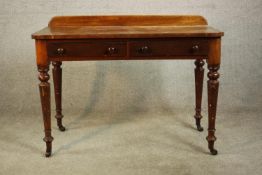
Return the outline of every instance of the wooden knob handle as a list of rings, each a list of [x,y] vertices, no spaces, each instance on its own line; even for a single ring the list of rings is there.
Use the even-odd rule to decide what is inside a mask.
[[[148,46],[144,46],[138,49],[138,51],[139,53],[146,54],[150,53],[150,48]]]
[[[63,48],[58,48],[57,50],[57,54],[62,55],[66,52],[65,51]]]
[[[199,50],[199,46],[197,45],[193,46],[192,49],[193,53],[197,53]]]
[[[142,54],[149,53],[150,53],[150,50],[148,46],[144,46],[138,49],[139,54],[140,53],[144,53]]]
[[[116,54],[118,52],[117,48],[113,47],[109,47],[107,50],[107,53],[110,54]]]

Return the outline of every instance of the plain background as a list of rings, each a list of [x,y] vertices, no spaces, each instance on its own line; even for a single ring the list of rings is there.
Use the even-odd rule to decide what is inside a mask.
[[[34,42],[31,38],[32,33],[46,26],[51,17],[58,15],[86,15],[149,14],[195,14],[205,16],[210,25],[225,32],[222,42],[222,57],[220,85],[218,107],[218,122],[231,123],[223,134],[228,136],[228,142],[232,132],[238,133],[242,127],[249,126],[255,130],[241,139],[250,139],[254,143],[261,138],[261,130],[258,126],[262,124],[261,118],[262,95],[261,91],[262,83],[262,0],[234,0],[230,1],[224,0],[217,1],[211,0],[194,1],[190,0],[179,1],[169,0],[120,0],[87,0],[61,1],[51,0],[47,1],[41,0],[28,1],[24,0],[0,0],[0,119],[2,127],[0,134],[2,149],[0,156],[8,156],[0,160],[1,171],[12,174],[27,166],[22,164],[20,169],[17,161],[18,154],[23,157],[23,153],[19,151],[20,147],[25,147],[32,141],[36,143],[23,149],[32,157],[44,159],[41,155],[44,149],[44,143],[39,139],[43,136],[40,103],[38,89],[37,71],[35,63],[35,53]],[[108,62],[75,62],[63,64],[63,107],[65,116],[65,123],[72,127],[86,117],[91,118],[102,116],[121,116],[119,120],[126,120],[125,115],[129,118],[137,116],[149,116],[179,113],[185,114],[190,125],[194,126],[193,114],[194,110],[194,66],[193,61],[128,61]],[[203,113],[205,118],[207,113],[206,96],[206,75],[205,77],[203,99]],[[237,168],[248,162],[241,162],[237,157],[229,162],[235,161]],[[61,133],[55,131],[55,144],[59,145],[58,137],[63,138]],[[219,167],[223,173],[234,171],[232,167],[223,168]],[[115,174],[127,171],[119,171],[111,165],[111,172]],[[204,148],[206,149],[206,143],[204,138],[207,130],[201,135]],[[251,162],[259,160],[259,157],[254,157],[247,156]],[[215,164],[208,168],[204,172],[212,172],[212,168],[216,168]],[[23,146],[18,146],[16,140],[24,135],[20,141]],[[93,173],[101,171],[106,169],[91,169]],[[191,174],[193,170],[189,170],[183,174]],[[54,100],[52,95],[52,108],[54,108]],[[262,164],[254,164],[254,170],[258,166]],[[237,132],[233,126],[240,127]],[[68,150],[56,154],[65,154]],[[71,139],[78,136],[71,134]],[[239,142],[234,147],[242,146]],[[193,171],[201,172],[201,168]],[[156,174],[163,172],[161,168]],[[244,169],[238,172],[246,173]],[[147,174],[146,170],[140,174]],[[202,121],[206,124],[206,118]],[[104,164],[98,161],[97,164]],[[150,120],[150,116],[145,118]],[[9,137],[9,141],[4,140]],[[17,146],[13,148],[9,145]]]

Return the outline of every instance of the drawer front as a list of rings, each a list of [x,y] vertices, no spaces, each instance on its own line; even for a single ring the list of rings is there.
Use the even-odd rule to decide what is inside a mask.
[[[99,41],[93,41],[65,42],[61,42],[57,41],[59,42],[50,42],[47,44],[48,56],[51,57],[122,57],[126,56],[127,52],[126,42],[113,42],[107,41],[103,42]]]
[[[208,53],[208,40],[200,39],[192,40],[188,39],[176,39],[174,40],[158,40],[138,41],[132,41],[130,44],[130,56],[135,57],[145,57],[152,56],[150,57],[167,56],[165,57],[172,56],[185,56],[194,55],[198,56],[203,55],[207,55]]]

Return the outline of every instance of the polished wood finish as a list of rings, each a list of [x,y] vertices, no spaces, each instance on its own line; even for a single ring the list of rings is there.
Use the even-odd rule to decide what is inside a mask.
[[[129,26],[127,27],[134,26],[188,26],[203,25],[207,25],[207,23],[206,19],[201,16],[179,15],[173,16],[175,15],[166,16],[146,15],[148,16],[130,15],[131,16],[125,15],[121,15],[123,16],[59,16],[53,17],[50,21],[48,26],[52,28],[57,27],[80,26],[78,27],[87,26]]]
[[[220,65],[221,53],[221,38],[212,38],[214,39],[210,40],[209,46],[208,59],[207,58],[208,65]]]
[[[95,40],[86,41],[79,40],[75,41],[63,41],[49,42],[47,46],[48,50],[48,56],[51,57],[92,57],[90,58],[97,57],[126,57],[127,55],[127,43],[125,42],[118,41],[98,40],[93,41]],[[59,53],[59,49],[63,49],[62,53],[61,50]]]
[[[216,118],[217,100],[218,95],[219,81],[218,82],[219,75],[218,71],[219,69],[219,65],[208,65],[209,72],[208,73],[208,79],[209,77],[208,84],[208,134],[207,138],[206,138],[208,142],[208,146],[210,150],[211,154],[216,155],[218,150],[214,149],[214,142],[216,141],[215,132],[215,122]]]
[[[78,27],[76,26],[72,26],[68,27],[59,27],[53,28],[47,27],[33,34],[32,37],[34,39],[82,39],[91,38],[96,39],[101,38],[99,39],[112,38],[156,38],[189,37],[222,37],[223,33],[211,27],[207,26],[95,26],[97,27],[89,26]]]
[[[46,151],[45,156],[47,157],[51,156],[52,150],[52,144],[53,138],[51,134],[51,115],[50,96],[50,85],[48,81],[49,79],[49,73],[48,75],[50,61],[48,60],[46,47],[46,43],[47,42],[43,41],[36,40],[36,45],[37,65],[39,73],[38,78],[40,81],[39,87],[41,103],[42,105],[42,111],[43,115],[44,127],[45,136],[43,140],[46,142]]]
[[[209,71],[208,76],[208,137],[207,135],[208,144],[211,154],[215,155],[218,152],[214,149],[215,135],[215,126],[216,110],[218,91],[218,71],[220,63],[221,41],[223,33],[209,26],[204,18],[200,16],[66,16],[52,18],[47,27],[31,35],[36,41],[36,45],[37,63],[40,83],[39,87],[42,106],[45,132],[46,152],[47,157],[51,155],[53,138],[51,134],[50,103],[50,90],[48,70],[51,61],[53,65],[53,76],[55,93],[57,125],[61,131],[66,130],[62,124],[62,72],[61,65],[63,61],[118,60],[140,60],[171,59],[188,59],[195,60],[195,86],[196,100],[195,117],[197,129],[203,131],[200,121],[202,117],[201,112],[204,67],[204,60],[207,61]]]
[[[53,138],[51,134],[51,121],[50,102],[50,84],[48,83],[49,77],[48,70],[49,72],[49,67],[47,66],[40,66],[38,67],[39,75],[38,77],[40,81],[41,81],[39,85],[40,95],[42,106],[43,119],[44,123],[44,128],[45,136],[43,140],[46,142],[46,157],[48,157],[51,155],[52,149],[52,144]]]
[[[37,66],[40,67],[49,67],[50,61],[47,55],[47,51],[46,42],[45,40],[35,40],[36,54],[36,58]]]
[[[203,65],[204,67],[204,63],[205,64],[203,60],[202,59],[200,60],[196,60],[195,63],[196,66],[195,71],[195,105],[195,112],[196,112],[194,117],[196,121],[196,124],[198,131],[203,131],[203,127],[201,125],[201,121],[202,117],[201,112],[202,94],[203,88],[204,70]]]
[[[72,16],[68,16],[66,17],[55,17],[49,22],[49,26],[33,34],[31,38],[38,39],[78,39],[95,38],[93,39],[102,38],[100,39],[109,38],[146,38],[189,37],[221,37],[223,33],[211,27],[207,26],[207,22],[203,17],[199,16]]]
[[[185,39],[180,38],[176,39],[169,40],[165,39],[156,39],[140,40],[132,41],[129,43],[130,47],[130,56],[132,60],[132,57],[156,57],[163,58],[175,56],[185,56],[190,55],[188,56],[198,55],[203,56],[207,55],[208,49],[208,43],[209,41],[205,39],[195,39],[195,40],[191,38],[189,39]],[[147,48],[147,51],[142,49]]]
[[[155,38],[151,39],[114,39],[116,40],[108,39],[103,39],[67,40],[52,40],[47,43],[47,48],[49,60],[58,61],[91,60],[101,60],[124,59],[128,60],[151,59],[172,59],[176,58],[185,59],[200,59],[207,56],[209,53],[209,46],[213,39],[195,38],[180,38],[166,39]]]
[[[54,89],[55,95],[56,109],[56,113],[55,117],[57,120],[57,125],[60,131],[65,131],[65,127],[62,124],[62,117],[63,119],[62,110],[62,67],[61,69],[62,62],[58,61],[54,61],[52,62],[53,68],[52,73],[53,71],[53,77]]]

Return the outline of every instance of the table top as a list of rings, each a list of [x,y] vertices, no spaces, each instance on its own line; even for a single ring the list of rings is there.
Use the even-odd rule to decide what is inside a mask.
[[[223,36],[223,32],[208,26],[206,19],[201,16],[155,16],[149,15],[151,16],[58,16],[51,19],[48,26],[37,32],[31,35],[33,39],[77,39],[100,38],[146,38],[181,37],[219,37]]]

